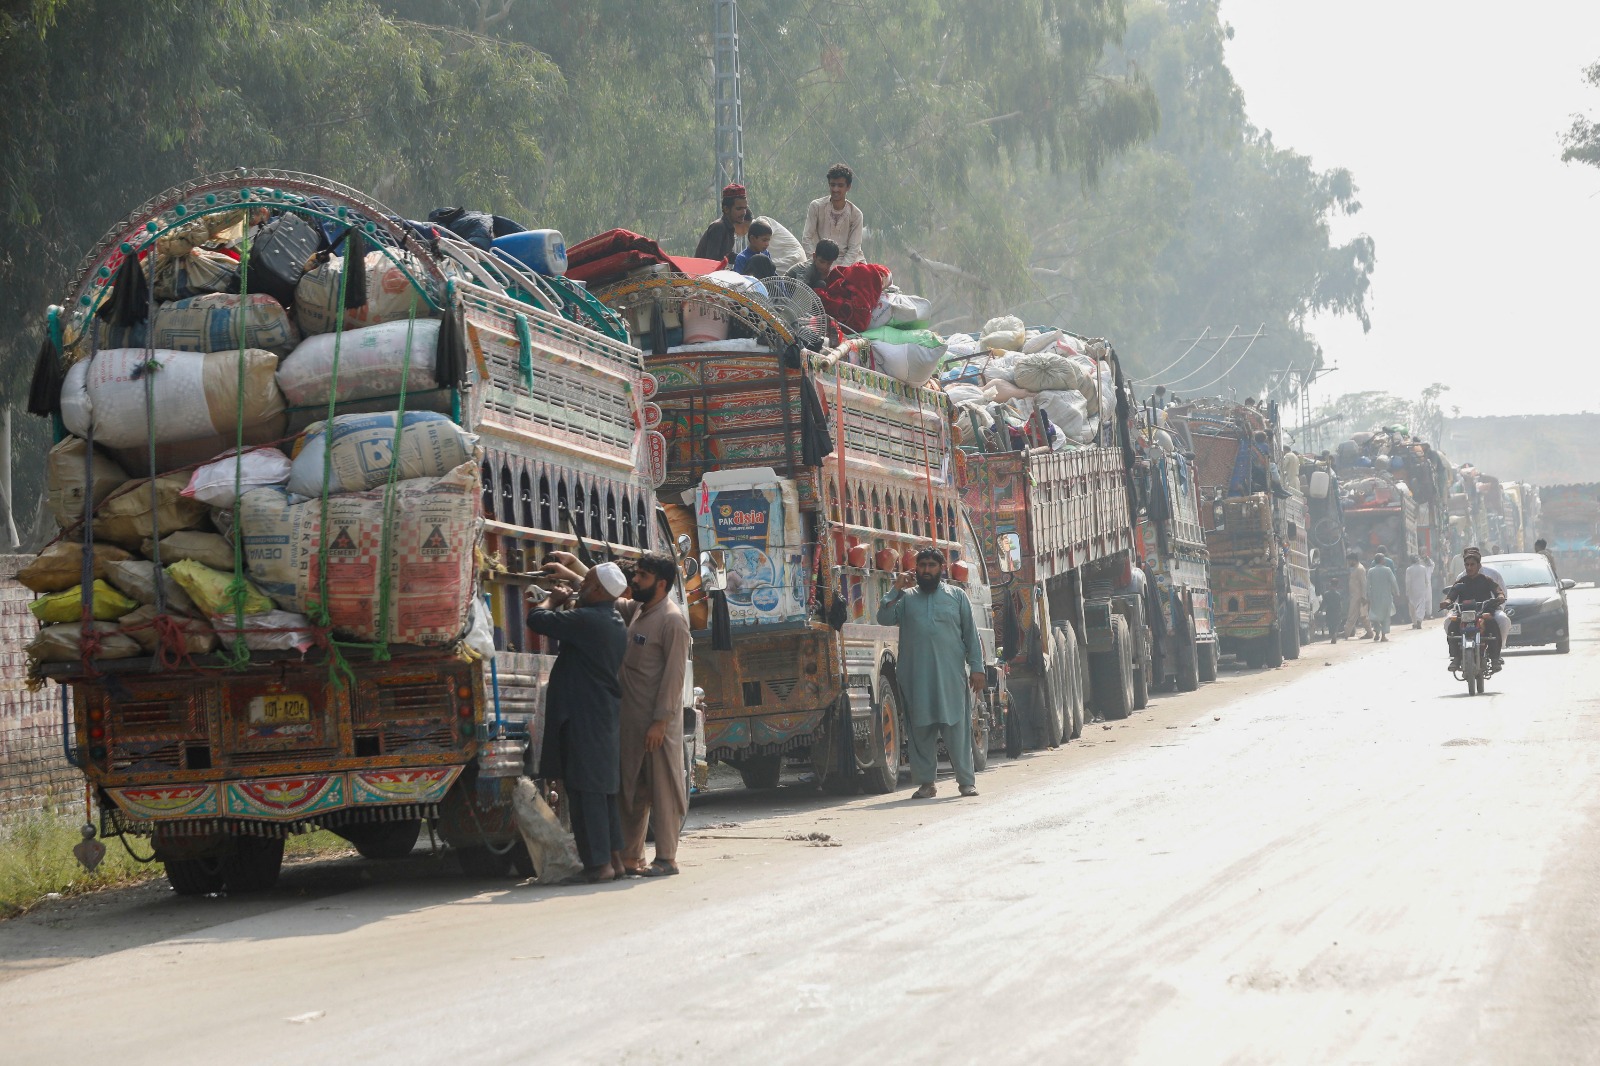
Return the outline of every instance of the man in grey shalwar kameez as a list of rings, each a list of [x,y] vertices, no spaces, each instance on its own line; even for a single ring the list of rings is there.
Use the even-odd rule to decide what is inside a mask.
[[[962,796],[976,796],[971,713],[972,693],[983,691],[986,681],[980,640],[965,591],[944,581],[945,556],[938,549],[926,548],[918,553],[915,575],[904,574],[882,602],[877,615],[878,625],[899,627],[896,680],[906,704],[907,740],[913,778],[919,787],[913,798],[932,798],[935,794],[938,741],[943,736]]]

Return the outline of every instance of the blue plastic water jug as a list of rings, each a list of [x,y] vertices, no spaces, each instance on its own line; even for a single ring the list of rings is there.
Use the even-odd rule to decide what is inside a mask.
[[[564,276],[568,266],[565,244],[561,233],[553,228],[519,232],[495,238],[492,243],[493,248],[526,268],[546,276]]]

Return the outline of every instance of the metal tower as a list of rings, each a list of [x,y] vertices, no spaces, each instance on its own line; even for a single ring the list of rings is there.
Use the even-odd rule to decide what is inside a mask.
[[[713,44],[713,97],[715,132],[716,171],[713,189],[717,191],[730,182],[744,184],[742,133],[742,108],[740,90],[739,34],[737,0],[713,0],[715,22]]]

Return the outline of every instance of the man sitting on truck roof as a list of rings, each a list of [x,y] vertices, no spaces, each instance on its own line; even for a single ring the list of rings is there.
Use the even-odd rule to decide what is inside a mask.
[[[853,170],[845,164],[836,163],[825,173],[830,195],[813,200],[808,207],[802,238],[803,247],[814,247],[822,239],[833,240],[840,250],[837,254],[840,266],[849,266],[865,260],[861,248],[864,231],[864,216],[860,209],[846,197],[853,185]]]
[[[786,273],[788,277],[799,278],[815,290],[820,291],[826,289],[830,275],[833,273],[839,257],[839,247],[833,240],[823,239],[816,243],[811,261],[792,268]]]
[[[723,262],[728,262],[733,258],[736,239],[751,222],[746,188],[741,184],[731,183],[723,188],[721,195],[721,216],[707,227],[696,247],[695,257]]]

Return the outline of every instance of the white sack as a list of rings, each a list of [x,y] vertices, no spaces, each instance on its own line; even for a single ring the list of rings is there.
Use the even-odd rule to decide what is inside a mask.
[[[353,329],[340,334],[326,333],[308,337],[283,362],[277,373],[277,383],[292,406],[327,404],[333,385],[333,360],[336,340],[339,348],[338,401],[397,395],[408,356],[407,341],[410,335],[408,391],[422,391],[437,388],[436,359],[441,323],[435,319],[407,320]]]
[[[259,448],[246,451],[237,461],[232,454],[195,470],[183,495],[196,499],[212,507],[226,509],[232,508],[236,501],[236,475],[239,494],[258,488],[282,485],[288,480],[292,463],[284,453],[274,448]]]
[[[809,255],[791,231],[769,216],[761,216],[756,220],[766,223],[772,230],[772,237],[767,251],[779,275],[783,275],[791,268],[808,262]]]
[[[111,349],[74,364],[67,373],[62,392],[62,418],[68,431],[87,438],[92,420],[96,443],[109,448],[128,448],[147,443],[152,432],[157,443],[186,441],[221,436],[234,437],[238,427],[239,401],[239,354],[233,351],[210,354],[164,350]],[[267,350],[245,350],[243,414],[245,427],[258,427],[282,418],[285,400],[274,380],[279,358]],[[146,419],[146,374],[152,373],[154,430]],[[155,364],[153,372],[147,365],[147,358]]]
[[[368,491],[386,483],[394,460],[395,413],[336,416],[332,435],[322,432],[322,422],[308,428],[287,480],[288,492],[305,498],[322,496],[328,438],[333,440],[330,493],[339,494]],[[471,459],[476,438],[458,427],[447,416],[428,412],[406,412],[400,443],[399,480],[443,476]]]

